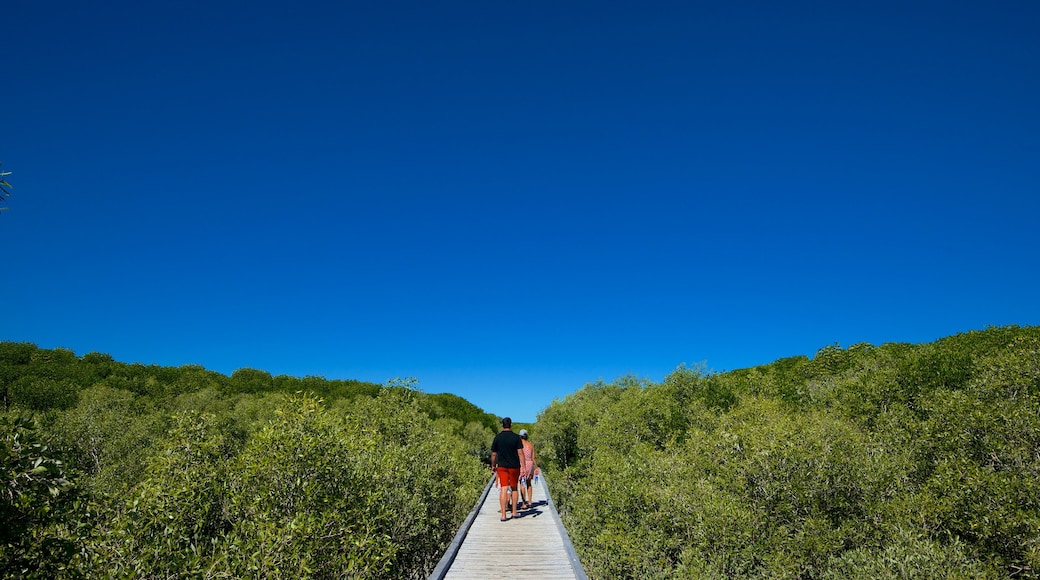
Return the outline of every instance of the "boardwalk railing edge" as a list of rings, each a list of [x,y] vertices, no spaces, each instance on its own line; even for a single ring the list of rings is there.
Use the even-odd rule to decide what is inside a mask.
[[[428,577],[428,580],[443,580],[447,572],[450,568],[471,526],[482,506],[495,480],[494,475],[486,485],[471,511],[466,518],[454,537],[451,543],[437,565]]]
[[[486,485],[471,511],[454,537],[451,543],[433,571],[428,577],[428,580],[443,580],[451,567],[461,547],[495,480],[494,475]],[[558,511],[552,499],[547,480],[542,472],[542,484],[546,491],[546,499],[554,520],[563,542],[569,562],[577,580],[589,580],[565,528],[559,516]]]
[[[542,483],[546,490],[546,497],[557,526],[563,541],[572,569],[574,572],[576,580],[587,580],[587,576],[565,528],[563,524],[549,490],[548,482],[543,471],[541,475],[542,479]]]

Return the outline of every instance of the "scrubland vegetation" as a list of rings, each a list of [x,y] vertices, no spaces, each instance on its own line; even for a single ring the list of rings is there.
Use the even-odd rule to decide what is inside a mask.
[[[482,462],[495,431],[496,419],[457,396],[358,382],[279,376],[244,368],[229,377],[194,366],[175,368],[119,363],[102,354],[40,349],[30,343],[0,343],[0,450],[2,493],[0,500],[0,578],[424,578],[434,566],[488,478]]]
[[[589,385],[546,408],[529,428],[570,536],[591,578],[1040,578],[1040,327],[1004,327],[959,334],[927,344],[827,346],[811,357],[791,357],[758,367],[718,373],[680,366],[659,384],[632,378]],[[184,578],[305,577],[422,578],[431,570],[488,479],[483,461],[497,426],[496,419],[453,394],[430,395],[402,386],[279,376],[244,368],[228,377],[193,365],[175,368],[120,363],[103,354],[40,349],[30,343],[0,343],[0,482],[0,578]]]
[[[1003,327],[955,335],[927,344],[828,346],[811,357],[785,358],[760,367],[720,373],[680,367],[658,384],[630,378],[589,385],[542,411],[532,435],[569,534],[591,578],[1036,578],[1040,573],[1040,327]]]

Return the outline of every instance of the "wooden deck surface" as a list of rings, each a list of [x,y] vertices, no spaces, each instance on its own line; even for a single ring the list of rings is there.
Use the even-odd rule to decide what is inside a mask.
[[[453,544],[430,579],[476,579],[505,577],[585,580],[586,577],[549,495],[544,478],[540,477],[533,485],[533,508],[521,511],[518,518],[501,523],[499,511],[499,487],[491,486],[475,514],[463,526]]]

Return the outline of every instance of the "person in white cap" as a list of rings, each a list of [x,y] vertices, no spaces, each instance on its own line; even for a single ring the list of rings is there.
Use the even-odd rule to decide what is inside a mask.
[[[526,429],[521,429],[519,433],[522,440],[523,448],[521,452],[524,468],[520,475],[519,487],[521,496],[523,500],[522,509],[531,509],[533,500],[533,490],[532,481],[535,476],[537,467],[537,463],[535,451],[533,444],[528,439],[528,433]]]

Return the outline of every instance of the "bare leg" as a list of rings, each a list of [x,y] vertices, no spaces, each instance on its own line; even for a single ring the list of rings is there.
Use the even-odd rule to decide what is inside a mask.
[[[513,509],[512,513],[512,517],[516,518],[519,517],[518,508],[518,500],[519,492],[516,490],[512,490],[512,503],[513,501],[512,509]]]
[[[504,520],[507,516],[507,505],[508,497],[510,493],[510,488],[506,486],[500,486],[500,512],[501,514],[500,519]]]

